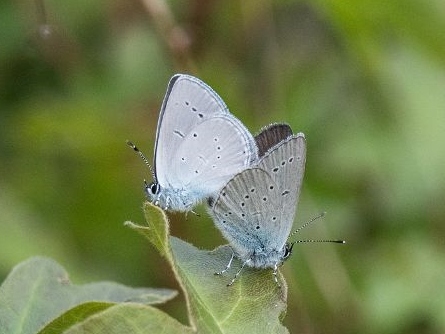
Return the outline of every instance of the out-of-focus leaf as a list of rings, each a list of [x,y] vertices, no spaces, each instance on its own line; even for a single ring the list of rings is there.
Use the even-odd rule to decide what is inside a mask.
[[[0,333],[35,333],[48,323],[69,309],[89,301],[102,302],[103,306],[95,307],[96,312],[106,307],[106,303],[110,304],[129,301],[135,301],[150,304],[162,303],[174,297],[177,292],[166,289],[132,288],[110,282],[101,282],[78,286],[71,284],[67,273],[62,267],[52,260],[41,257],[34,257],[16,266],[9,275],[0,288]],[[78,308],[77,316],[82,314],[89,315],[93,309],[90,305]],[[83,320],[78,317],[77,321]]]
[[[90,316],[102,311],[114,305],[113,303],[93,302],[88,302],[74,307],[61,315],[46,325],[43,329],[39,331],[39,334],[57,334],[62,332],[68,329],[79,322],[79,319],[86,319]]]
[[[132,333],[133,334],[163,333],[167,334],[170,333],[174,334],[181,333],[194,333],[191,329],[183,325],[173,318],[161,311],[153,307],[147,305],[128,303],[124,303],[113,306],[96,315],[89,318],[66,331],[65,334],[103,333],[112,334]]]

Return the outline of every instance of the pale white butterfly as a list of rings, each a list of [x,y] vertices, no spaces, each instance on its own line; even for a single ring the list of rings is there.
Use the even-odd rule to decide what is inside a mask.
[[[253,136],[239,120],[231,114],[225,104],[215,91],[199,79],[189,75],[177,74],[170,79],[159,116],[154,153],[154,160],[153,181],[149,184],[145,184],[146,195],[150,201],[164,209],[175,211],[189,211],[198,203],[204,199],[217,194],[229,179],[254,163],[258,158],[257,148]],[[132,148],[140,154],[149,166],[148,161],[133,144],[129,143]]]
[[[226,268],[217,274],[221,274],[229,269],[235,256],[242,260],[242,266],[228,285],[232,285],[245,265],[257,268],[273,268],[274,281],[278,284],[277,275],[278,266],[291,255],[294,242],[288,242],[294,218],[304,173],[306,156],[306,142],[303,134],[291,135],[280,141],[287,134],[282,131],[290,131],[288,127],[282,125],[264,129],[267,133],[261,135],[270,139],[264,141],[264,148],[270,148],[261,156],[257,165],[241,172],[232,178],[221,191],[215,200],[208,200],[215,224],[229,242],[233,251],[232,256]],[[304,240],[295,242],[333,242],[344,243],[339,240]],[[311,221],[303,225],[299,230],[308,225]],[[269,147],[278,141],[274,147]]]

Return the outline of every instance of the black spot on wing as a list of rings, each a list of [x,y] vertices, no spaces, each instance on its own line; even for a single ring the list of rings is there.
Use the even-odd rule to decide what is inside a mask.
[[[186,137],[185,136],[183,133],[178,130],[174,130],[173,133],[178,136],[182,138]]]

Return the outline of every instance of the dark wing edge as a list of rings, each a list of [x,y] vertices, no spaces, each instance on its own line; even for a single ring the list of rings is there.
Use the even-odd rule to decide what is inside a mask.
[[[267,126],[263,127],[257,135],[255,135],[255,141],[258,148],[258,155],[260,159],[264,154],[282,141],[293,135],[292,129],[288,124],[284,123],[274,123]]]

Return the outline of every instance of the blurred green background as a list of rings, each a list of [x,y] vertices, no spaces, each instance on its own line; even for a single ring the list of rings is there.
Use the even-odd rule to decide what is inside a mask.
[[[224,1],[206,0],[184,1],[51,1],[1,1],[0,11],[0,282],[15,264],[35,254],[50,256],[65,266],[75,284],[99,280],[113,280],[131,286],[177,287],[166,264],[143,238],[121,224],[126,220],[143,222],[141,207],[144,199],[142,180],[151,176],[141,160],[125,144],[126,138],[136,142],[151,160],[158,114],[169,78],[178,71],[194,74],[212,86],[253,133],[270,122],[288,121],[294,130],[305,132],[308,144],[307,168],[295,226],[326,210],[327,217],[300,233],[299,238],[344,238],[348,243],[343,246],[322,244],[300,245],[282,268],[289,284],[289,305],[285,323],[292,333],[445,333],[445,324],[445,90],[445,3],[441,0],[288,1]],[[201,248],[211,249],[225,243],[201,205],[201,217],[179,214],[171,215],[172,233]],[[182,321],[187,318],[181,296],[162,308]]]

